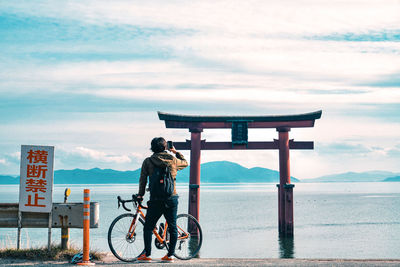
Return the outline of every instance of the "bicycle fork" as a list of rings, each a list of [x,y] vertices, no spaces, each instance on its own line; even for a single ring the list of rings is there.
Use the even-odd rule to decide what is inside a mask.
[[[131,224],[126,238],[128,242],[134,242],[135,240],[135,230],[138,223],[141,217],[143,221],[144,216],[140,213],[136,213],[136,214],[133,219]]]

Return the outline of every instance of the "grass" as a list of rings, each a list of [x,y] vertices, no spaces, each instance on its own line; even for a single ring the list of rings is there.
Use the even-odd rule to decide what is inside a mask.
[[[66,260],[70,261],[75,254],[81,252],[81,250],[73,247],[67,250],[62,250],[60,246],[52,246],[49,252],[47,247],[40,248],[22,249],[18,250],[14,248],[10,249],[0,249],[0,258],[22,259],[31,260]],[[100,260],[103,258],[104,254],[96,251],[91,251],[92,259],[95,260]]]

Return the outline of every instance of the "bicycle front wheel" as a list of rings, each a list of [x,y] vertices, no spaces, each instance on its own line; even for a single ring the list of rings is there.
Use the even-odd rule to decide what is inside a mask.
[[[178,238],[175,250],[174,256],[179,259],[183,260],[187,260],[193,258],[198,254],[202,244],[202,231],[199,222],[192,215],[188,214],[179,214],[176,221],[178,233]]]
[[[132,222],[136,219],[135,215],[130,213],[126,213],[121,215],[114,219],[109,228],[108,235],[108,243],[111,251],[118,259],[122,261],[129,262],[135,261],[138,256],[144,251],[144,245],[143,232],[144,226],[142,220],[138,222],[135,229],[132,229]]]

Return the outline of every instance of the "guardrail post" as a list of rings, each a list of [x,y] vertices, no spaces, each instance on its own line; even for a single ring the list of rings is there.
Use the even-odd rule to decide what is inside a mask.
[[[61,216],[60,214],[59,218],[62,225],[61,232],[61,249],[69,249],[69,228],[67,227],[68,217],[69,216]]]
[[[20,211],[18,211],[18,225],[17,242],[17,249],[19,250],[21,246],[21,231],[22,221],[21,223],[22,219],[22,212]]]
[[[51,237],[52,221],[52,214],[51,210],[48,214],[49,218],[48,219],[48,251],[52,250],[51,249]]]
[[[61,249],[69,249],[69,235],[68,220],[68,216],[61,216],[61,215],[59,216],[62,227],[61,230]],[[67,203],[67,199],[71,192],[70,188],[66,188],[64,194],[64,203]]]
[[[84,189],[84,195],[83,216],[83,259],[81,263],[78,263],[78,265],[95,265],[95,263],[91,262],[90,261],[89,254],[90,250],[89,247],[89,243],[90,237],[89,239],[90,231],[90,190],[88,189]]]

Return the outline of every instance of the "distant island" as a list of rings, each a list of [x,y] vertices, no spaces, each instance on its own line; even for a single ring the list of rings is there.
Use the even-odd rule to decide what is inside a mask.
[[[247,168],[235,163],[227,161],[215,161],[201,164],[201,182],[208,183],[279,183],[279,171],[259,167]],[[82,169],[64,170],[56,170],[54,173],[54,184],[112,184],[119,183],[127,184],[131,183],[135,184],[138,183],[141,169],[130,171],[120,171],[109,169],[104,169],[94,168],[87,170]],[[290,181],[294,183],[303,182],[307,183],[310,182],[400,182],[400,174],[382,171],[371,171],[358,173],[352,172],[323,176],[312,179],[305,179],[301,181],[292,176]],[[178,172],[177,179],[177,183],[189,183],[190,167]],[[0,184],[19,184],[19,176],[0,175]]]
[[[328,175],[327,175],[312,179],[305,179],[301,182],[309,182],[307,183],[314,182],[312,183],[319,182],[389,182],[388,178],[389,179],[395,179],[392,181],[396,181],[396,176],[399,182],[400,180],[398,174],[392,172],[384,171],[369,171],[365,172],[350,172]]]
[[[385,179],[384,181],[387,182],[400,182],[400,176],[396,176],[394,177],[390,177]]]

